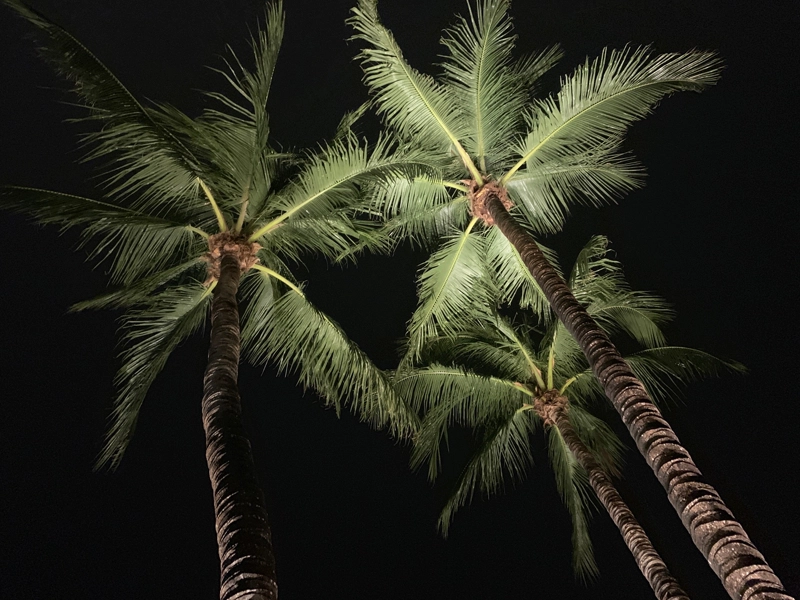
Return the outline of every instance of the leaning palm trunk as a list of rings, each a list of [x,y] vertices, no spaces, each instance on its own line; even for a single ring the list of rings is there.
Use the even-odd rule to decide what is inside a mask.
[[[535,410],[547,425],[556,427],[575,458],[588,474],[590,484],[613,521],[616,525],[642,573],[645,577],[659,600],[690,600],[672,575],[629,508],[617,491],[615,487],[573,428],[568,415],[568,400],[556,390],[550,390],[535,400],[534,405]]]
[[[496,192],[490,191],[485,198],[485,205],[494,223],[514,247],[545,295],[555,313],[579,344],[598,380],[628,429],[640,451],[650,465],[696,545],[718,576],[729,595],[735,600],[791,600],[782,584],[713,487],[704,481],[701,473],[641,384],[603,330],[595,323],[539,249],[533,238],[509,214]]]
[[[240,351],[240,336],[239,315],[236,297],[240,278],[239,260],[235,254],[224,253],[220,261],[220,273],[213,297],[211,319],[211,340],[205,377],[202,411],[206,440],[206,455],[213,493],[217,535],[221,567],[220,600],[244,599],[273,600],[278,597],[271,537],[263,495],[258,486],[250,445],[241,422],[241,406],[238,388],[238,367]]]

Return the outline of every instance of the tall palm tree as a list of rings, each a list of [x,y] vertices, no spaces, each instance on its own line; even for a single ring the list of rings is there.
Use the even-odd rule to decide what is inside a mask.
[[[573,564],[579,575],[596,574],[586,515],[588,507],[587,486],[591,487],[613,520],[656,596],[662,600],[687,598],[612,483],[609,475],[618,473],[616,463],[621,444],[606,424],[588,411],[602,393],[577,344],[559,321],[551,321],[542,334],[527,325],[513,325],[500,316],[480,327],[434,342],[426,354],[442,362],[398,374],[395,385],[410,404],[425,414],[411,461],[415,467],[427,463],[429,476],[434,479],[440,470],[440,448],[454,423],[478,431],[479,444],[442,513],[440,524],[446,533],[457,507],[470,500],[476,487],[489,494],[503,488],[504,473],[519,480],[532,463],[531,435],[544,423],[548,431],[549,454],[562,498],[570,511],[573,523]],[[595,236],[581,251],[570,276],[570,285],[586,310],[610,333],[626,334],[645,349],[626,358],[632,366],[657,392],[705,374],[715,374],[724,369],[741,370],[741,366],[689,348],[667,346],[660,327],[672,315],[662,300],[650,294],[631,291],[622,277],[619,263],[606,257],[607,239]]]
[[[94,55],[66,31],[21,1],[3,0],[36,28],[44,56],[71,82],[96,129],[85,137],[89,160],[105,160],[102,200],[33,188],[5,186],[0,193],[0,207],[31,216],[39,223],[81,228],[91,257],[105,262],[116,290],[74,308],[124,308],[122,331],[124,346],[111,425],[97,466],[117,467],[131,438],[146,392],[175,347],[204,324],[210,309],[211,330],[202,409],[208,467],[212,485],[221,568],[220,598],[275,598],[277,594],[274,559],[265,505],[242,422],[237,380],[240,349],[256,365],[272,364],[282,371],[296,371],[302,384],[318,391],[328,403],[338,407],[347,400],[355,412],[378,426],[390,425],[397,434],[409,426],[384,377],[333,321],[312,306],[286,264],[310,253],[333,259],[350,254],[355,244],[370,245],[374,227],[357,186],[367,178],[395,177],[409,165],[381,141],[369,152],[349,131],[350,118],[344,119],[338,138],[317,152],[298,155],[276,151],[270,140],[266,105],[283,32],[284,15],[279,1],[268,7],[264,25],[251,40],[255,66],[248,70],[234,55],[221,72],[236,94],[206,93],[215,105],[193,120],[170,105],[142,105]]]
[[[603,387],[692,537],[732,598],[788,598],[782,584],[712,486],[708,484],[641,384],[604,333],[579,304],[531,235],[558,231],[574,203],[600,204],[639,185],[641,173],[636,163],[618,149],[628,126],[647,115],[662,98],[680,90],[698,91],[716,82],[721,64],[712,52],[653,55],[647,47],[605,51],[564,78],[556,96],[531,101],[531,91],[540,75],[553,65],[560,54],[556,47],[515,61],[512,56],[515,42],[507,12],[509,0],[479,0],[475,9],[445,32],[442,41],[446,51],[439,79],[417,72],[405,60],[390,31],[380,23],[375,0],[360,0],[350,20],[358,39],[368,44],[360,55],[368,88],[389,131],[403,143],[427,152],[432,162],[442,163],[439,176],[399,183],[376,195],[397,234],[422,243],[446,238],[426,263],[419,280],[420,304],[409,324],[409,348],[401,369],[418,359],[427,336],[452,333],[458,322],[489,310],[498,294],[504,301],[521,293],[524,304],[539,304],[546,300],[579,343]]]

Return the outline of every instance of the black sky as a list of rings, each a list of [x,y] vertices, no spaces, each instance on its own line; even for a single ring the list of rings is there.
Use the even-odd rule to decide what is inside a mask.
[[[697,384],[665,416],[794,596],[800,593],[800,522],[796,508],[798,401],[797,303],[798,243],[797,11],[794,2],[751,3],[678,0],[567,2],[537,0],[511,6],[523,52],[561,42],[567,55],[555,72],[567,73],[587,55],[595,56],[603,46],[650,43],[659,51],[718,49],[727,66],[721,83],[710,91],[667,98],[652,117],[632,128],[628,145],[649,169],[647,187],[600,211],[577,211],[563,233],[546,241],[568,262],[592,233],[607,234],[634,288],[656,290],[674,304],[679,317],[667,332],[670,341],[740,360],[751,373]],[[205,339],[194,337],[177,351],[147,397],[133,442],[118,473],[91,473],[109,412],[117,363],[114,314],[65,314],[69,305],[104,290],[103,269],[92,270],[75,246],[76,238],[2,214],[3,280],[0,290],[2,413],[0,420],[0,598],[215,599],[218,574],[210,490],[205,465],[199,406]],[[407,469],[408,450],[344,414],[340,420],[311,393],[303,395],[291,380],[244,366],[241,385],[247,422],[272,521],[281,596],[285,600],[328,598],[368,599],[647,598],[651,594],[606,514],[597,513],[591,524],[602,577],[588,587],[575,582],[569,570],[569,519],[560,503],[542,450],[526,483],[502,496],[478,500],[458,514],[447,542],[436,536],[435,521],[446,491]],[[224,84],[203,65],[216,65],[226,42],[241,50],[264,5],[251,0],[182,2],[52,0],[31,2],[86,43],[137,96],[172,103],[193,115],[201,104],[196,89],[218,89]],[[64,103],[64,86],[34,54],[23,23],[1,10],[0,26],[0,181],[93,196],[90,165],[77,164],[76,126],[62,122],[81,113]],[[333,133],[340,116],[366,99],[346,25],[350,1],[286,0],[287,30],[270,106],[274,139],[289,147],[312,146]],[[307,275],[310,298],[334,317],[382,367],[393,367],[396,343],[415,304],[414,272],[423,255],[404,249],[395,259],[366,257],[359,268],[343,270],[312,261]],[[679,580],[695,600],[726,597],[637,452],[630,451],[621,490]],[[467,3],[383,0],[378,7],[414,66],[427,70],[437,57],[439,33]]]

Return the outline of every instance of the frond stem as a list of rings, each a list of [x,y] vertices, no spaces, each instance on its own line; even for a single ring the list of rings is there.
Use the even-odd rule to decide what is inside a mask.
[[[469,189],[467,186],[459,184],[453,182],[443,181],[443,186],[452,189],[457,190],[464,193],[468,193]]]
[[[202,188],[211,205],[220,227],[220,231],[224,232],[228,230],[227,225],[218,205],[215,200],[211,191],[202,179],[197,176],[197,180]]]
[[[262,265],[258,264],[254,264],[252,268],[254,268],[263,272],[269,276],[273,277],[277,279],[285,284],[296,293],[302,297],[305,298],[304,294],[299,288],[286,278],[274,271]]]
[[[186,225],[185,229],[200,236],[205,239],[209,239],[209,234],[198,228],[194,227],[190,225]]]

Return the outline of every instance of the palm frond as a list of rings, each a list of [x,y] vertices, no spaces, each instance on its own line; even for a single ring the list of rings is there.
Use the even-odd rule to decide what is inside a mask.
[[[320,152],[308,157],[303,170],[290,184],[268,199],[263,212],[255,221],[250,239],[258,241],[284,223],[309,217],[314,218],[329,214],[333,211],[347,207],[353,210],[369,211],[369,201],[359,190],[358,185],[370,180],[374,185],[393,182],[401,178],[429,175],[429,165],[404,154],[393,156],[391,146],[385,138],[378,141],[371,150],[351,137],[343,140],[334,141]]]
[[[334,136],[334,140],[343,139],[354,135],[354,126],[367,112],[371,105],[371,101],[367,101],[354,110],[346,112],[340,120]]]
[[[742,373],[746,372],[746,368],[738,362],[721,359],[703,351],[691,348],[675,346],[662,346],[637,352],[625,357],[633,372],[643,383],[654,400],[661,402],[680,396],[682,387],[691,382],[708,377],[718,377],[722,374],[731,372]]]
[[[592,503],[592,493],[586,472],[581,466],[568,447],[559,430],[555,427],[551,427],[547,430],[549,455],[554,472],[559,493],[570,514],[572,526],[573,569],[580,578],[590,579],[596,577],[599,573],[594,557],[592,545],[588,530],[589,511]]]
[[[536,420],[530,411],[521,408],[510,414],[506,419],[498,421],[486,427],[480,445],[463,471],[454,490],[442,511],[438,523],[442,536],[447,537],[454,515],[461,506],[471,501],[475,489],[479,488],[482,493],[487,496],[502,491],[508,477],[512,483],[522,481],[528,468],[533,465],[530,441],[536,427]]]
[[[74,84],[74,90],[89,110],[87,119],[98,123],[101,129],[85,136],[83,141],[92,148],[86,159],[106,159],[110,161],[110,193],[116,196],[139,195],[137,207],[143,207],[146,198],[162,197],[166,191],[172,196],[180,196],[188,192],[199,171],[197,161],[185,144],[157,118],[158,111],[142,106],[97,57],[65,30],[28,5],[18,0],[3,1],[34,26],[39,33],[40,52],[60,73]]]
[[[553,67],[563,57],[564,53],[561,47],[556,44],[538,52],[529,53],[513,62],[511,68],[512,74],[517,80],[520,86],[526,89],[531,96],[535,91],[540,78]]]
[[[287,292],[277,298],[271,299],[275,291],[262,291],[261,286],[272,286],[270,279],[263,272],[252,276],[256,291],[251,294],[243,319],[242,335],[243,351],[248,360],[257,365],[273,364],[279,371],[296,373],[301,384],[318,392],[323,399],[338,410],[345,403],[356,414],[376,427],[389,427],[395,435],[404,436],[416,430],[416,418],[394,392],[387,378],[332,320],[314,307],[301,295],[294,292]]]
[[[553,317],[549,304],[542,291],[517,251],[504,235],[494,226],[488,231],[487,259],[492,267],[497,286],[500,291],[500,302],[507,304],[517,302],[522,309],[532,309],[539,320],[545,323],[549,322]],[[543,253],[553,265],[557,265],[557,258],[555,252],[537,243]]]
[[[200,327],[205,320],[212,290],[196,282],[190,285],[170,288],[150,301],[146,306],[132,311],[122,318],[122,340],[126,347],[121,356],[123,363],[114,381],[119,390],[116,396],[110,426],[104,447],[97,460],[97,469],[106,465],[114,470],[119,464],[133,434],[142,404],[149,388],[156,376],[163,368],[169,356],[176,346]]]
[[[364,72],[364,81],[372,93],[377,110],[389,126],[402,138],[407,140],[413,138],[421,145],[446,149],[453,148],[476,179],[481,178],[460,142],[468,136],[469,130],[468,123],[454,99],[430,76],[419,73],[406,62],[400,49],[390,31],[380,23],[376,0],[360,0],[348,22],[356,31],[354,39],[361,40],[369,45],[359,54]]]
[[[496,296],[485,262],[485,240],[483,236],[470,233],[477,219],[473,219],[471,225],[461,234],[446,241],[426,262],[418,278],[418,289],[419,305],[412,316],[408,326],[408,349],[404,363],[417,361],[426,339],[442,334],[448,335],[470,326],[481,314],[492,314]]]
[[[536,233],[543,234],[555,233],[561,230],[574,205],[602,206],[643,185],[643,171],[639,164],[628,155],[617,151],[615,140],[601,146],[582,151],[578,150],[542,163],[533,164],[527,169],[516,173],[508,182],[507,186],[515,203],[524,213],[527,221]]]
[[[147,301],[154,293],[159,293],[164,286],[185,284],[188,279],[201,280],[200,269],[205,269],[205,263],[199,258],[191,258],[183,263],[140,279],[136,282],[88,300],[78,302],[70,307],[70,312],[108,308],[128,308]]]
[[[520,160],[503,178],[503,183],[507,183],[518,169],[526,165],[528,169],[562,159],[579,150],[589,150],[623,134],[630,124],[646,116],[657,102],[669,94],[684,90],[698,91],[716,82],[722,65],[714,53],[694,51],[681,54],[673,53],[652,56],[648,48],[625,48],[620,50],[604,50],[598,58],[579,67],[572,76],[565,78],[557,96],[538,103],[530,118],[530,132],[518,148]]]
[[[449,90],[455,94],[465,118],[470,124],[470,134],[463,142],[466,150],[476,159],[481,172],[486,173],[493,167],[486,158],[498,159],[496,154],[520,123],[527,100],[527,93],[509,69],[516,38],[512,33],[512,25],[507,13],[510,3],[506,0],[481,0],[474,10],[469,6],[469,18],[460,17],[454,26],[446,30],[442,42],[449,51],[443,66]]]

